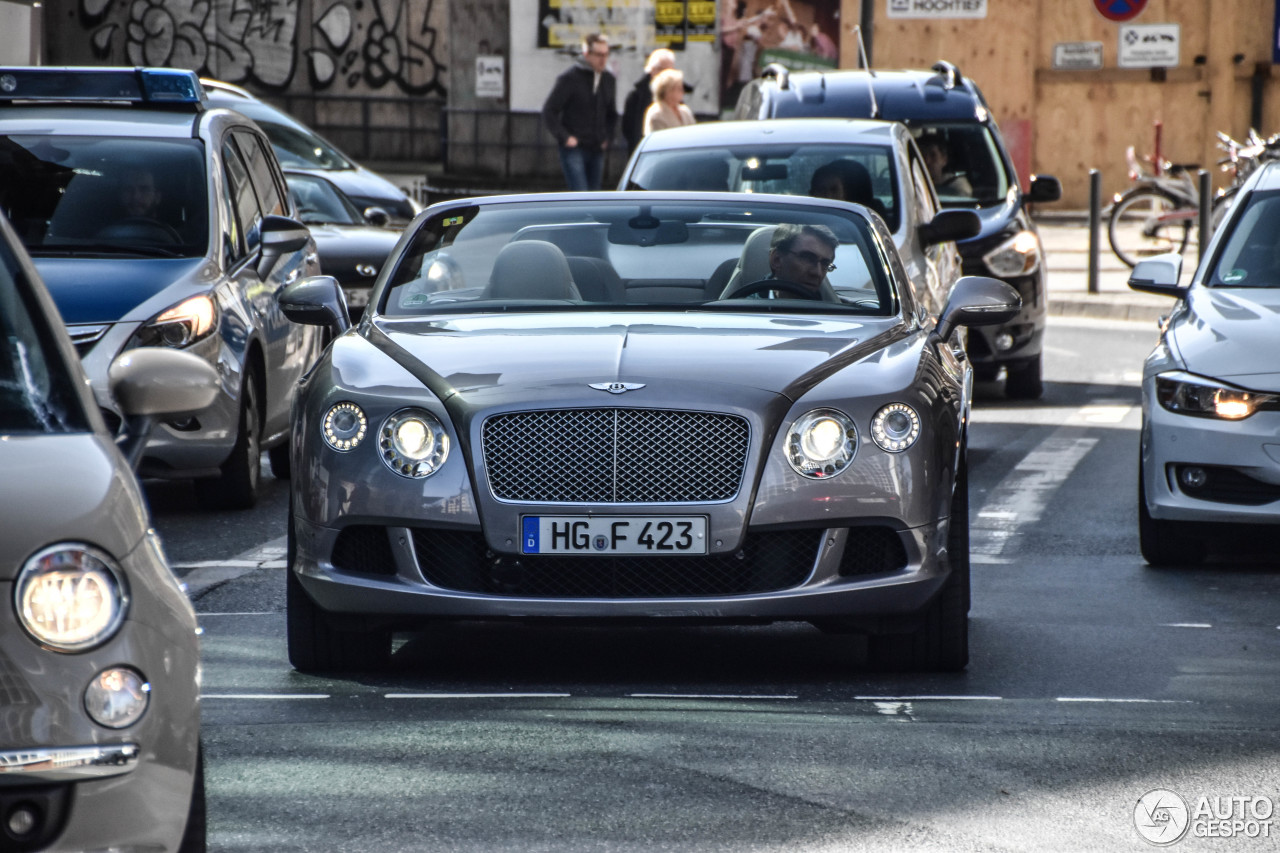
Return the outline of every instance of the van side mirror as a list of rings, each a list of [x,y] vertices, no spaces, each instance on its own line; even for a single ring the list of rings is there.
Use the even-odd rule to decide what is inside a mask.
[[[1061,199],[1062,190],[1060,181],[1056,177],[1047,175],[1032,175],[1027,200],[1031,202],[1055,202]]]

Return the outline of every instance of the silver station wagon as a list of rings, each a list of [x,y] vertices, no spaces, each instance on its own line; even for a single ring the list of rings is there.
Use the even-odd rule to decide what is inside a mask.
[[[336,281],[323,275],[294,283],[279,299],[293,321],[330,326],[337,338],[299,390],[294,406],[287,604],[289,659],[298,670],[365,669],[389,660],[392,635],[438,619],[807,621],[839,633],[867,633],[876,660],[896,667],[958,669],[967,665],[968,531],[965,450],[972,375],[951,336],[957,326],[1001,322],[1019,309],[1017,293],[990,278],[961,278],[939,316],[922,320],[891,235],[880,218],[841,201],[758,194],[620,192],[497,197],[436,204],[414,222],[375,284],[369,308],[352,329]]]

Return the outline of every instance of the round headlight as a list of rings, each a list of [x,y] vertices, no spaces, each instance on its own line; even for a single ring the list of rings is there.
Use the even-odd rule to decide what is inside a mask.
[[[104,671],[95,676],[86,689],[84,697],[84,704],[87,714],[100,725],[111,728],[122,728],[132,725],[142,717],[149,704],[151,685],[137,672],[129,668],[115,667]]]
[[[395,472],[405,477],[421,478],[431,475],[443,465],[449,453],[449,439],[440,420],[429,412],[419,409],[406,409],[392,415],[383,424],[380,432],[379,443],[383,460]]]
[[[342,452],[350,451],[360,444],[367,432],[367,416],[359,406],[350,402],[341,402],[333,406],[326,412],[322,424],[322,430],[325,442],[333,449]]]
[[[914,444],[920,433],[920,420],[918,414],[910,406],[900,403],[891,403],[881,408],[874,416],[871,426],[871,435],[876,444],[885,451],[893,453],[902,452]]]
[[[853,421],[841,412],[831,409],[818,409],[806,413],[793,423],[786,440],[786,452],[788,461],[796,472],[806,477],[817,479],[832,477],[844,471],[852,461],[857,451],[857,432]]]
[[[29,559],[19,573],[15,586],[15,606],[20,623],[29,634],[43,645],[56,651],[75,652],[92,648],[109,640],[122,624],[127,608],[127,595],[122,574],[111,558],[96,548],[80,544],[61,544],[44,549]]]

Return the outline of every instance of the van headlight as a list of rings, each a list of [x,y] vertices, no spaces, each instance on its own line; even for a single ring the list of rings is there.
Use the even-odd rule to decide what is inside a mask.
[[[804,414],[793,423],[787,435],[785,447],[788,462],[796,472],[808,478],[824,479],[838,475],[848,467],[856,455],[858,439],[857,431],[852,419],[835,409],[816,409]]]
[[[994,276],[1005,278],[1028,275],[1034,272],[1041,264],[1041,245],[1039,239],[1033,232],[1024,230],[1004,242],[984,255],[982,259]]]
[[[119,629],[125,618],[128,602],[123,573],[108,555],[92,546],[76,543],[65,543],[46,548],[29,558],[20,571],[15,584],[14,603],[20,624],[41,645],[59,652],[77,652],[93,648],[107,642]]]

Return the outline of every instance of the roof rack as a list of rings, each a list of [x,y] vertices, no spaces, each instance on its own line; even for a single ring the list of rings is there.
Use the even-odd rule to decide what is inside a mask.
[[[945,60],[939,60],[930,68],[945,78],[945,87],[949,89],[960,85],[964,80],[963,76],[956,65]]]
[[[194,71],[163,68],[51,67],[1,67],[0,72],[0,105],[18,102],[97,103],[124,103],[157,107],[177,107],[199,110],[205,106],[205,93]]]

